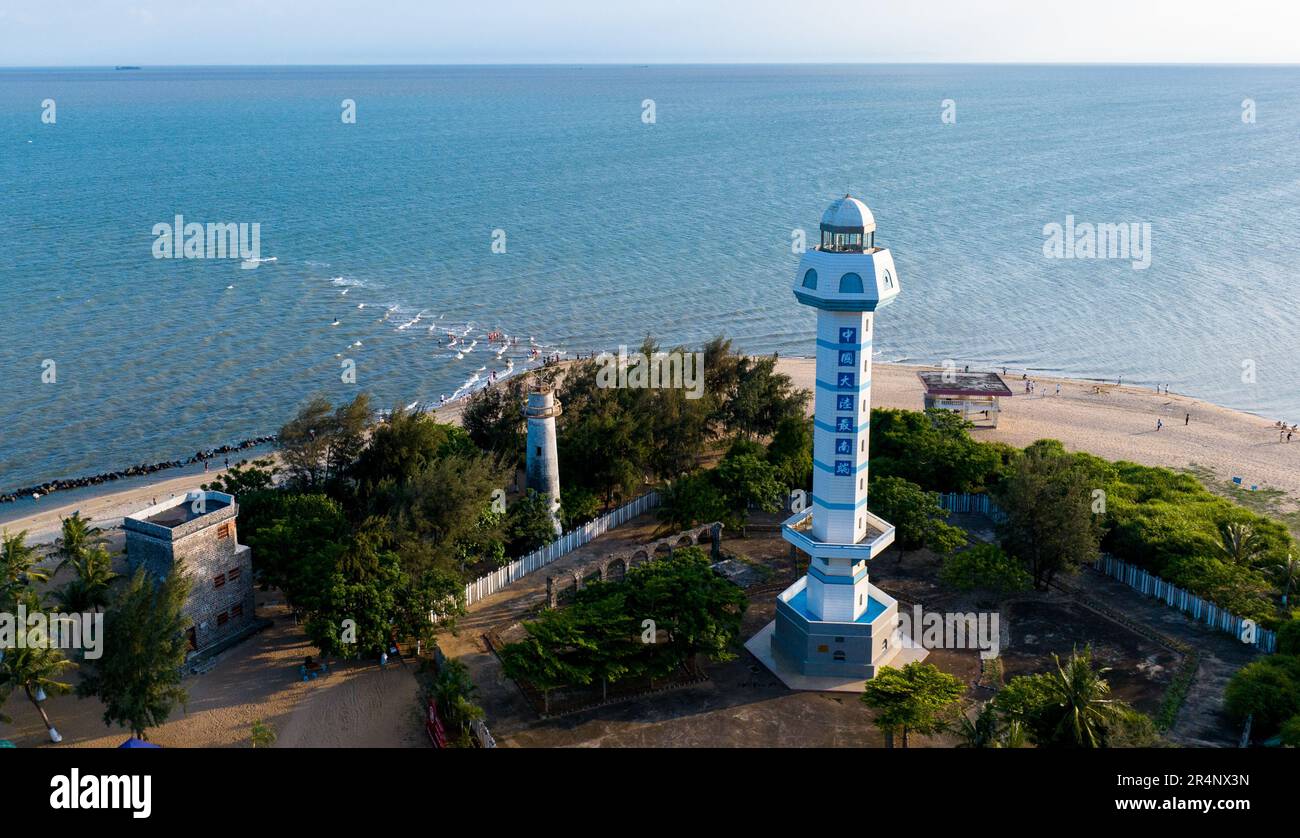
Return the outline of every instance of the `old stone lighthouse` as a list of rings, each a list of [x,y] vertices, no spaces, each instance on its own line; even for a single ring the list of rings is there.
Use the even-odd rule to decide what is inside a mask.
[[[799,302],[817,309],[813,491],[808,508],[792,516],[783,525],[783,537],[810,558],[807,574],[778,596],[775,620],[745,645],[793,689],[861,690],[879,667],[920,659],[926,653],[898,633],[898,602],[870,583],[868,564],[894,541],[894,526],[867,510],[872,343],[875,312],[899,295],[899,281],[890,251],[875,245],[876,223],[864,202],[847,195],[833,203],[821,217],[819,245],[803,254],[794,282],[794,293]]]
[[[559,464],[556,429],[556,419],[563,408],[550,387],[529,392],[524,413],[527,429],[526,472],[526,487],[548,496],[555,534],[561,535]]]

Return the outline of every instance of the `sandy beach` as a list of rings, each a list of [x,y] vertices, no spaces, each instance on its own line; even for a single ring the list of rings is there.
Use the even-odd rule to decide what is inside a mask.
[[[998,429],[975,429],[975,437],[1023,446],[1042,438],[1058,438],[1068,449],[1086,451],[1105,458],[1180,469],[1193,469],[1220,482],[1240,477],[1244,486],[1279,489],[1300,505],[1300,436],[1290,443],[1280,442],[1273,421],[1178,394],[1161,394],[1139,387],[1105,385],[1095,394],[1096,382],[1035,376],[1036,394],[1026,395],[1019,377],[1011,374],[1006,380],[1015,395],[1005,400]],[[27,530],[30,543],[48,543],[57,537],[60,519],[78,510],[101,527],[117,526],[123,516],[150,505],[153,500],[193,490],[223,472],[216,470],[209,474],[171,477],[126,490],[112,491],[74,502],[62,502],[57,494],[40,499],[41,510],[16,517],[0,507],[0,525],[12,531]],[[872,406],[921,410],[923,389],[916,372],[927,367],[876,363],[873,369]],[[801,388],[813,389],[814,360],[784,357],[777,366]],[[464,406],[461,401],[434,412],[439,421],[458,423]],[[1163,420],[1163,430],[1156,431],[1157,418]]]
[[[1104,458],[1179,469],[1211,470],[1216,480],[1227,481],[1239,476],[1247,488],[1253,485],[1284,491],[1293,502],[1300,502],[1300,433],[1289,443],[1281,442],[1274,421],[1177,394],[1157,394],[1149,388],[1102,384],[1096,394],[1097,382],[1030,375],[1036,383],[1035,394],[1026,396],[1020,375],[1010,374],[1005,379],[1014,396],[1004,400],[998,429],[978,428],[972,432],[976,439],[1001,441],[1021,448],[1041,438],[1059,439],[1069,450],[1085,451]],[[872,376],[872,406],[922,410],[924,389],[915,373],[936,367],[874,364]],[[815,365],[813,359],[781,359],[778,368],[790,376],[799,387],[813,389]],[[1163,420],[1163,430],[1156,431],[1157,419]]]

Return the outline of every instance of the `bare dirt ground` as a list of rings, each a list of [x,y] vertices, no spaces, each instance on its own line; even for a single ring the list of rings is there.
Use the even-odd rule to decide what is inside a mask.
[[[382,671],[375,662],[341,663],[327,677],[301,682],[297,668],[306,655],[318,655],[284,607],[259,603],[258,616],[270,617],[274,625],[218,656],[216,667],[201,675],[187,676],[182,683],[189,693],[187,708],[178,708],[168,722],[148,732],[150,740],[165,747],[250,747],[251,726],[256,719],[270,724],[279,735],[275,747],[429,747],[419,724],[419,694],[412,663],[392,663]],[[99,700],[56,695],[47,701],[47,710],[64,740],[60,746],[51,746],[36,710],[20,695],[13,695],[5,707],[15,724],[0,728],[0,737],[10,738],[20,747],[116,747],[131,734],[105,725]],[[76,683],[75,670],[67,680]]]
[[[489,626],[511,624],[533,612],[544,602],[544,572],[529,593],[510,589],[475,606],[454,644],[443,643],[448,654],[458,654],[470,667],[496,739],[502,747],[733,747],[814,746],[883,747],[883,737],[872,724],[872,714],[852,695],[789,691],[746,651],[730,662],[705,664],[709,682],[544,720],[529,707],[481,639]],[[900,557],[893,551],[873,565],[873,582],[900,598],[905,607],[917,601],[930,611],[999,611],[1001,652],[1005,678],[1049,670],[1052,652],[1067,656],[1073,647],[1091,646],[1098,662],[1105,667],[1115,696],[1150,714],[1157,711],[1182,656],[1156,641],[1086,607],[1063,591],[1033,592],[1004,598],[986,593],[962,593],[944,589],[937,579],[941,559],[928,551],[916,551]],[[788,546],[776,532],[752,532],[750,538],[725,540],[723,548],[769,570],[769,580],[754,592],[741,635],[748,638],[774,617],[774,589],[801,570],[790,559]],[[987,700],[993,691],[976,686],[982,669],[977,649],[934,649],[927,660],[968,683],[967,698]],[[1225,744],[1232,732],[1214,720],[1216,695],[1210,687],[1191,696],[1180,722],[1209,715],[1206,744]],[[1144,613],[1140,603],[1129,603],[1126,590],[1097,592],[1117,599],[1136,614],[1164,619],[1168,614]],[[913,737],[912,747],[945,747],[957,743],[953,736]],[[1099,575],[1085,574],[1074,581],[1081,586],[1106,583]],[[956,522],[979,530],[985,521],[977,515]],[[597,556],[610,551],[596,542],[588,548]]]

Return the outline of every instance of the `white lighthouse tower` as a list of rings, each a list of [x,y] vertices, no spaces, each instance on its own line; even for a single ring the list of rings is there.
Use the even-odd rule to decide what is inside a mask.
[[[848,195],[832,204],[821,217],[819,245],[802,255],[793,288],[799,302],[817,309],[813,489],[809,507],[785,521],[783,537],[811,557],[807,574],[778,596],[776,619],[750,641],[748,647],[791,687],[828,690],[859,690],[880,666],[918,659],[926,653],[898,635],[897,602],[869,582],[868,563],[894,541],[894,527],[867,510],[873,323],[876,310],[890,303],[901,289],[890,251],[875,245],[875,218],[863,202]]]
[[[526,487],[549,497],[551,514],[556,535],[561,534],[559,464],[556,431],[556,418],[563,408],[550,388],[529,392],[524,412],[527,428],[526,473]]]

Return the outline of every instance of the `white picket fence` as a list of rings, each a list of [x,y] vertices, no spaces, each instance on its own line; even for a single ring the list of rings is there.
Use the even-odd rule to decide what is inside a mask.
[[[549,544],[467,584],[465,590],[466,607],[499,591],[508,585],[540,569],[607,532],[642,514],[658,507],[660,501],[659,492],[651,491],[606,514],[562,535]]]
[[[987,494],[954,493],[940,493],[940,504],[942,508],[950,512],[959,513],[973,513],[984,514],[999,524],[1006,520],[1006,515]]]
[[[1267,653],[1275,652],[1277,643],[1277,632],[1259,627],[1251,621],[1244,620],[1212,602],[1201,598],[1137,566],[1107,555],[1100,555],[1093,565],[1094,569],[1120,581],[1142,594],[1164,601],[1167,605],[1183,612],[1193,619],[1235,636]],[[1006,520],[1006,515],[987,494],[945,493],[940,496],[941,506],[948,511],[966,513],[982,513],[999,522]]]
[[[1227,633],[1269,654],[1277,650],[1277,632],[1259,627],[1253,622],[1239,617],[1210,601],[1201,598],[1141,568],[1110,556],[1102,555],[1093,565],[1096,570],[1118,580],[1142,594],[1164,601],[1166,605],[1180,610],[1195,620]]]

